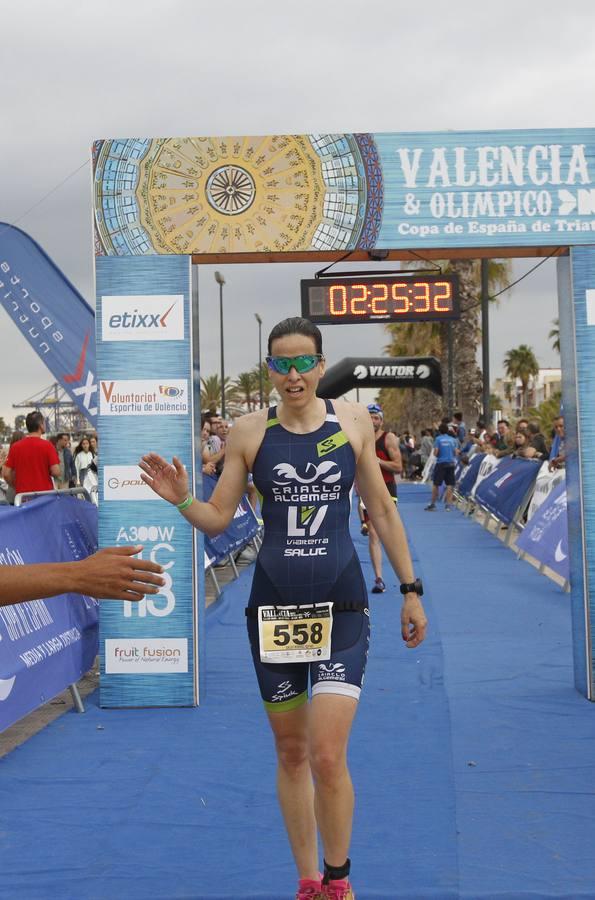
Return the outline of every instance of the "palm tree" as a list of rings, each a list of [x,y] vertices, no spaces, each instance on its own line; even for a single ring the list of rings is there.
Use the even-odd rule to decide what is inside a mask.
[[[261,367],[262,373],[263,399],[263,403],[265,407],[269,407],[271,400],[271,396],[274,390],[272,382],[270,378],[270,371],[266,362],[263,362]],[[257,395],[259,396],[260,387],[259,372],[258,366],[257,365],[253,371],[256,384]]]
[[[242,402],[246,404],[249,412],[254,408],[258,394],[258,379],[253,370],[249,372],[243,372],[238,375],[233,385],[237,390],[238,395],[242,398]]]
[[[448,323],[406,323],[386,326],[392,340],[384,350],[392,355],[435,355],[441,360],[443,386],[445,393],[442,400],[426,390],[401,390],[383,389],[379,394],[385,409],[385,417],[401,428],[412,430],[412,426],[429,425],[451,410],[446,410],[447,402],[446,394],[448,355]],[[481,273],[479,260],[458,259],[437,262],[444,273],[454,273],[459,275],[461,316],[453,325],[454,361],[454,387],[455,407],[461,409],[466,421],[476,421],[482,389],[482,376],[476,362],[477,347],[480,339]],[[508,261],[490,260],[488,266],[489,294],[494,293],[508,282],[510,277],[510,265]]]
[[[531,378],[537,376],[539,372],[539,364],[531,347],[523,344],[508,351],[504,358],[504,366],[507,376],[514,380],[519,379],[521,382],[521,391],[522,395],[521,410],[525,408],[527,401],[527,395],[528,385]]]
[[[552,339],[552,348],[560,354],[560,338],[559,321],[559,317],[551,321],[554,326],[548,334],[548,339]]]
[[[221,407],[221,382],[218,374],[201,378],[201,409],[204,411],[218,411]],[[225,393],[226,405],[237,398],[237,392],[234,386],[230,383],[230,379],[226,375],[225,380]]]

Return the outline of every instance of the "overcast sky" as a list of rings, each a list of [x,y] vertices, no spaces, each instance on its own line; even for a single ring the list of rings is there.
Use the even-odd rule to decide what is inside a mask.
[[[93,306],[94,300],[89,150],[96,138],[332,132],[430,131],[592,126],[587,113],[592,110],[594,3],[590,0],[569,3],[503,0],[489,9],[475,0],[427,1],[422,6],[395,0],[287,3],[277,0],[205,3],[200,0],[105,0],[101,3],[20,0],[3,6],[1,72],[3,125],[0,146],[0,220],[16,223],[34,237]],[[262,315],[264,334],[279,318],[299,312],[299,277],[309,277],[315,266],[284,265],[219,266],[226,276],[225,319],[226,372],[232,376],[255,365],[258,351],[255,311]],[[491,320],[491,371],[499,376],[504,352],[522,342],[533,346],[542,367],[559,364],[546,336],[557,313],[554,264],[549,262],[503,297]],[[0,415],[12,421],[16,412],[10,405],[46,388],[54,379],[0,308]],[[201,368],[206,375],[219,370],[218,294],[211,266],[201,270]],[[380,354],[387,338],[379,325],[357,330],[345,326],[325,329],[326,352],[331,363],[346,355]],[[531,268],[535,259],[514,262],[514,277]],[[39,204],[39,200],[83,164],[83,168]]]

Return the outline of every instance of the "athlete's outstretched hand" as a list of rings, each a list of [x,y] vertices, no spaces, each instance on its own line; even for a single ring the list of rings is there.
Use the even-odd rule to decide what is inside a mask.
[[[410,648],[415,648],[424,640],[426,633],[427,621],[422,604],[418,596],[414,594],[408,594],[404,600],[401,612],[401,628],[403,640],[406,642],[406,646]]]
[[[141,478],[158,495],[169,502],[176,505],[183,502],[189,495],[189,484],[186,469],[175,455],[171,464],[157,454],[152,452],[143,456],[139,464],[142,470]]]

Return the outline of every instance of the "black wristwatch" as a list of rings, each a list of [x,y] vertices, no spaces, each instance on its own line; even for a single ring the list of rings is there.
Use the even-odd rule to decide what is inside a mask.
[[[408,583],[401,583],[400,588],[400,592],[404,595],[410,593],[417,593],[417,595],[421,597],[424,594],[422,581],[418,577],[414,582]]]

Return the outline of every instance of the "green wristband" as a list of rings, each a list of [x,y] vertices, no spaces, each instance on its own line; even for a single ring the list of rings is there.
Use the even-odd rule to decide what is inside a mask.
[[[193,502],[194,499],[192,495],[189,495],[186,499],[179,504],[177,504],[177,507],[179,511],[183,511],[187,509]]]

